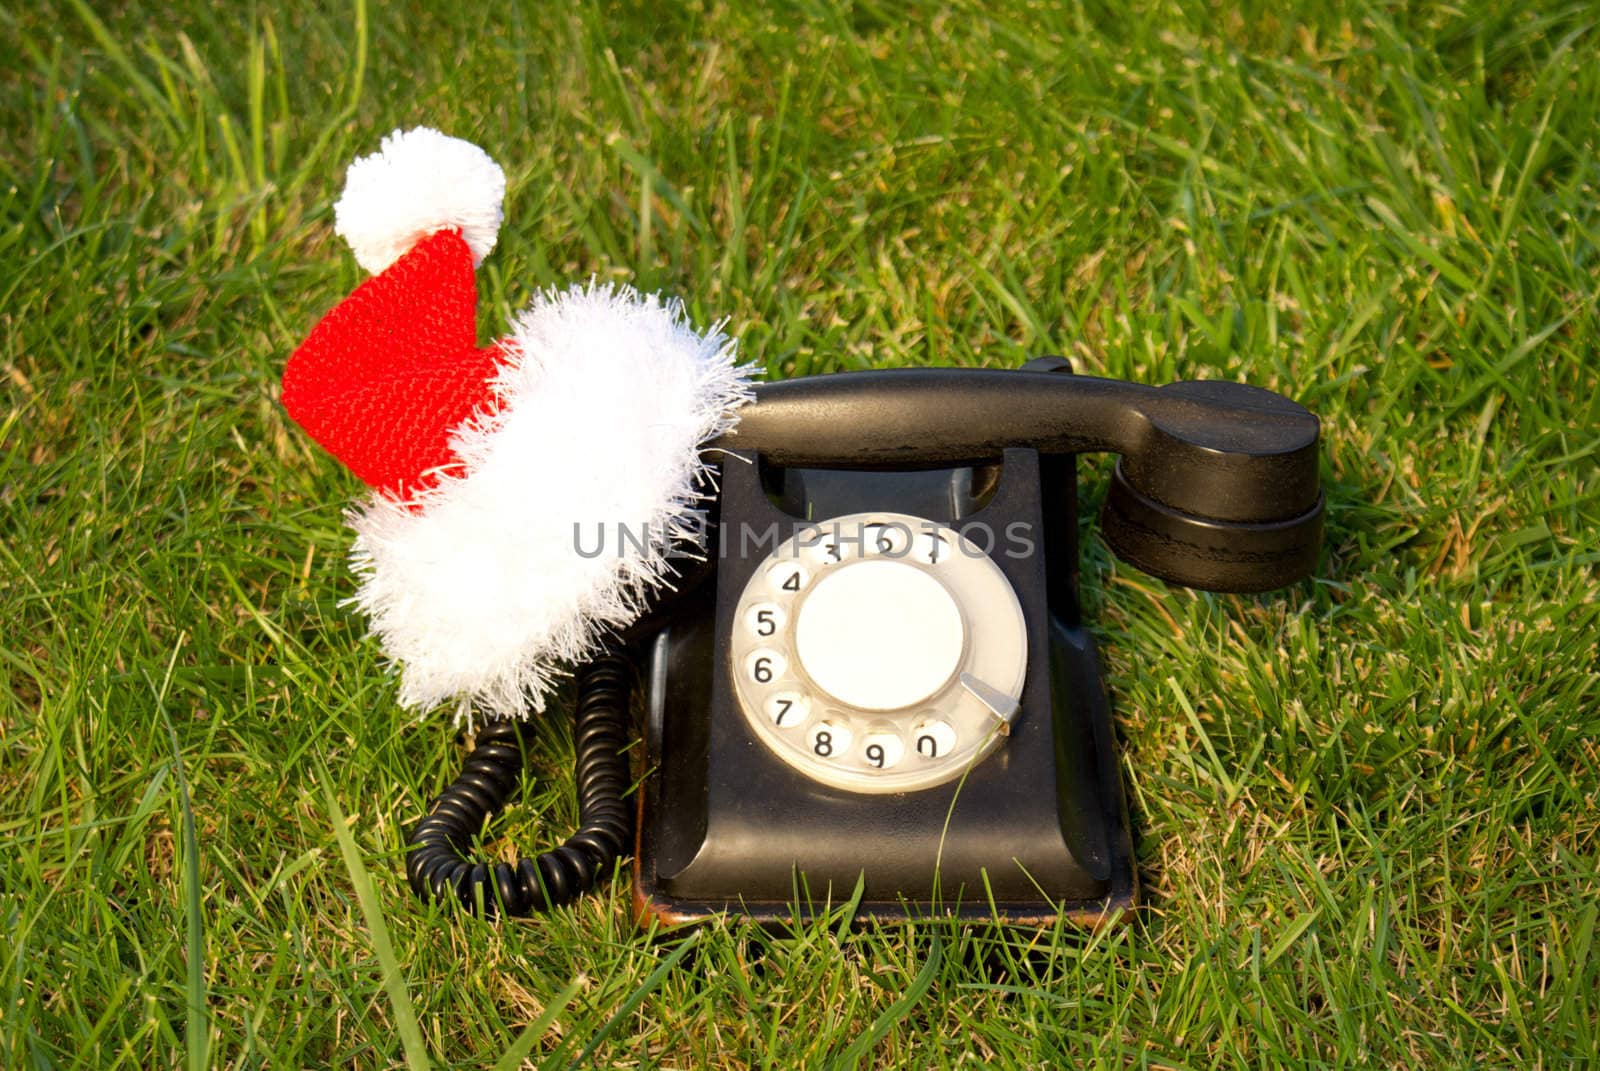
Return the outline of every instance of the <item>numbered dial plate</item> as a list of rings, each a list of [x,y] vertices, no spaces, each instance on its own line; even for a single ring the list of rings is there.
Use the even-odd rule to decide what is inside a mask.
[[[737,606],[730,665],[743,712],[756,735],[780,758],[815,780],[850,791],[885,793],[927,788],[955,778],[998,746],[1015,718],[1026,668],[1026,634],[1020,603],[1001,570],[978,545],[946,525],[904,514],[863,512],[804,527],[757,567]]]

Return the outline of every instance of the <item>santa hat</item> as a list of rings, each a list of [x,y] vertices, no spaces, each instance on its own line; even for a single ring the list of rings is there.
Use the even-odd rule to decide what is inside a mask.
[[[637,535],[688,532],[706,443],[734,426],[737,407],[749,399],[748,367],[736,364],[734,343],[716,327],[697,332],[679,302],[596,282],[538,295],[503,338],[481,349],[476,342],[474,268],[495,245],[504,190],[504,173],[481,149],[424,127],[386,137],[378,153],[354,162],[335,212],[337,230],[372,276],[323,318],[289,360],[283,375],[283,401],[291,416],[374,489],[346,518],[357,532],[351,558],[360,583],[355,598],[388,656],[400,665],[400,701],[421,709],[452,700],[507,717],[542,709],[545,693],[566,665],[591,655],[606,633],[633,623],[650,594],[674,575],[662,542]],[[621,525],[636,538],[616,538]]]

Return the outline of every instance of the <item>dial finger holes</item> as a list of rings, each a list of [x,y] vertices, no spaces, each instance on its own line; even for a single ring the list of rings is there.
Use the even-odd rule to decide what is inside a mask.
[[[752,652],[746,659],[746,672],[750,680],[759,685],[768,685],[784,677],[788,669],[787,659],[780,652],[767,648],[761,648]]]
[[[766,574],[769,585],[774,592],[783,597],[790,597],[804,590],[809,583],[810,571],[802,563],[792,560],[783,560],[769,568]]]
[[[787,613],[781,606],[772,602],[758,602],[746,611],[744,620],[747,628],[757,636],[764,639],[774,636],[785,628],[787,623]]]
[[[946,562],[961,553],[955,540],[955,534],[949,530],[926,529],[914,535],[908,555],[910,559],[924,564],[936,566]]]
[[[903,756],[904,746],[898,734],[887,732],[872,732],[863,737],[862,758],[868,766],[878,770],[887,770],[897,765]]]
[[[780,692],[767,697],[764,706],[765,712],[776,728],[794,728],[804,723],[809,716],[811,704],[810,698],[798,692]]]
[[[914,728],[911,735],[916,753],[921,759],[934,760],[949,756],[954,751],[957,741],[955,730],[945,721],[933,717],[921,721]]]
[[[898,521],[873,521],[863,526],[863,550],[865,554],[896,558],[904,558],[910,553],[914,545],[914,538],[910,526]]]
[[[815,756],[822,759],[838,760],[843,758],[848,754],[852,738],[851,732],[841,721],[831,719],[821,721],[809,729],[806,735],[808,749]]]
[[[815,535],[815,541],[805,545],[805,552],[818,568],[825,569],[861,555],[861,531],[859,526],[851,527],[835,524],[820,526]]]

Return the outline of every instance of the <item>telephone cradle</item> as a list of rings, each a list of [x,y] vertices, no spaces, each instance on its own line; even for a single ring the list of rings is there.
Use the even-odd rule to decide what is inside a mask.
[[[414,890],[488,913],[522,914],[570,901],[610,874],[618,858],[632,852],[632,903],[641,922],[683,923],[731,913],[778,925],[855,900],[856,921],[946,916],[1024,925],[1099,924],[1134,903],[1138,884],[1110,714],[1094,642],[1079,609],[1077,454],[1118,452],[1100,519],[1105,541],[1121,559],[1173,583],[1215,591],[1259,593],[1309,576],[1322,543],[1317,418],[1296,403],[1262,389],[1227,382],[1180,382],[1159,388],[1075,375],[1053,356],[1016,370],[928,369],[844,373],[762,384],[735,432],[713,445],[716,490],[678,588],[577,676],[579,831],[562,846],[512,865],[464,858],[485,822],[515,790],[523,755],[518,727],[501,723],[482,732],[463,772],[410,837],[407,868]],[[633,712],[642,716],[642,747],[631,746]]]

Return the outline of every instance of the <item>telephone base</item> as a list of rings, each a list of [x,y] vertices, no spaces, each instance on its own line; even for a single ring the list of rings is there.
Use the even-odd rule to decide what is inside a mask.
[[[736,608],[767,552],[720,554],[714,583],[704,584],[655,638],[647,654],[644,757],[634,869],[634,903],[641,922],[687,923],[732,914],[774,926],[828,913],[860,896],[852,915],[857,922],[901,923],[921,917],[1046,927],[1063,920],[1095,926],[1117,916],[1135,901],[1136,876],[1111,720],[1093,637],[1077,619],[1074,484],[1070,458],[1046,468],[1033,450],[1007,450],[983,497],[944,504],[953,474],[928,473],[895,480],[842,472],[808,478],[804,512],[781,512],[761,483],[758,461],[723,464],[722,526],[733,520],[792,528],[798,516],[839,517],[854,508],[853,493],[966,530],[1029,531],[1035,553],[991,555],[1018,597],[1027,627],[1027,671],[1016,714],[1002,745],[936,784],[905,791],[864,792],[828,783],[783,760],[752,731],[732,676],[747,669],[734,655],[735,629],[751,627]],[[901,762],[924,761],[908,750]]]
[[[1094,928],[1126,919],[1137,898],[1138,883],[1109,713],[1092,638],[1085,629],[1050,621],[1047,661],[1053,706],[1020,723],[1005,751],[976,765],[962,783],[899,796],[864,797],[808,783],[741,740],[736,763],[708,737],[687,740],[698,720],[681,712],[697,709],[711,682],[682,671],[710,661],[694,654],[710,642],[708,619],[690,620],[663,632],[653,650],[646,759],[654,768],[641,785],[633,870],[632,904],[638,924],[676,926],[740,915],[773,930],[837,911],[855,897],[857,881],[864,882],[863,895],[851,911],[852,925],[897,924],[934,919],[1046,929],[1061,923]],[[652,762],[665,738],[700,754],[702,764]],[[737,738],[738,722],[721,718],[724,734]]]

